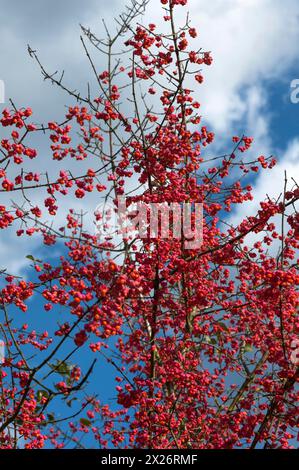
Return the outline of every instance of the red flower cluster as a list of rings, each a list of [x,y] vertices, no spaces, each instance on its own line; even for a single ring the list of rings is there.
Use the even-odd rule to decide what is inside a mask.
[[[10,135],[1,141],[0,191],[20,195],[21,203],[8,203],[0,206],[0,229],[15,230],[18,236],[40,236],[45,249],[39,252],[51,262],[28,256],[34,267],[24,280],[3,271],[0,301],[2,316],[0,327],[6,341],[6,357],[1,369],[0,448],[15,448],[20,438],[25,448],[40,448],[47,444],[59,448],[77,443],[87,433],[102,447],[187,448],[289,447],[293,445],[298,417],[296,413],[298,366],[293,346],[298,334],[298,263],[299,219],[294,206],[299,197],[298,185],[286,186],[280,198],[261,201],[259,210],[233,226],[224,219],[234,206],[253,199],[252,188],[246,178],[261,170],[270,171],[276,159],[250,154],[252,137],[233,137],[234,149],[225,156],[210,158],[206,148],[214,141],[214,134],[203,124],[195,94],[186,86],[186,77],[193,74],[195,86],[204,80],[199,66],[209,66],[213,60],[209,52],[189,50],[189,41],[197,37],[197,31],[188,24],[176,29],[175,7],[186,5],[187,0],[161,0],[167,32],[158,34],[156,25],[129,27],[122,25],[115,39],[109,36],[107,43],[99,41],[90,31],[86,31],[87,39],[100,50],[107,45],[107,68],[100,74],[92,62],[99,90],[97,97],[78,95],[69,90],[79,103],[69,109],[63,122],[39,127],[28,121],[32,114],[30,109],[4,110],[1,126],[9,129]],[[57,214],[63,196],[78,203],[88,195],[100,195],[104,206],[108,202],[117,207],[119,195],[126,196],[127,208],[133,219],[135,203],[203,204],[202,247],[189,249],[184,246],[185,235],[164,237],[161,230],[140,237],[130,234],[121,240],[113,235],[99,237],[84,218],[84,210],[69,209],[62,222]],[[39,158],[38,151],[25,145],[25,140],[40,131],[49,141],[57,175],[31,173],[22,157]],[[103,404],[97,397],[97,375],[102,373],[102,360],[115,370],[116,404]],[[130,60],[121,63],[113,47],[124,33]],[[63,418],[56,416],[57,403],[73,410]],[[59,161],[76,160],[75,170],[62,170]],[[95,212],[95,224],[103,221],[103,213]],[[47,331],[38,332],[43,321],[49,325]],[[25,311],[26,323],[19,321]],[[192,213],[191,224],[198,223]]]

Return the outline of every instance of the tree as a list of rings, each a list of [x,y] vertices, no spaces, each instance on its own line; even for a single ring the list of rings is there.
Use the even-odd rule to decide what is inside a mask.
[[[286,448],[294,445],[294,429],[299,420],[296,414],[298,367],[296,335],[298,331],[298,272],[296,254],[298,248],[299,220],[295,205],[299,195],[298,185],[285,179],[284,192],[275,200],[268,198],[260,203],[260,210],[233,227],[228,221],[233,206],[252,199],[252,190],[247,178],[259,171],[270,171],[275,164],[273,157],[246,158],[253,139],[247,136],[233,137],[233,150],[224,156],[210,157],[207,148],[215,136],[203,124],[196,95],[203,80],[202,69],[212,63],[211,53],[192,49],[191,44],[197,33],[188,16],[184,25],[176,27],[176,10],[187,5],[187,0],[161,0],[163,25],[160,32],[155,24],[141,25],[138,21],[148,1],[136,0],[117,20],[117,31],[113,35],[106,27],[106,39],[102,40],[83,25],[81,41],[96,82],[98,94],[75,92],[65,84],[64,78],[48,72],[35,51],[29,47],[29,53],[40,66],[44,78],[63,89],[75,102],[61,123],[34,124],[31,108],[17,108],[11,101],[11,109],[4,109],[1,125],[8,134],[1,142],[1,192],[20,199],[1,206],[1,229],[15,231],[19,237],[41,237],[42,243],[50,249],[44,261],[28,255],[32,265],[29,277],[22,279],[3,270],[1,295],[1,334],[7,351],[1,368],[0,439],[2,449],[20,446],[30,448],[75,446],[163,448]],[[136,216],[136,207],[146,207],[141,235],[128,229],[115,238],[107,228],[109,221],[105,204],[119,210],[120,201],[125,201],[125,211],[130,221]],[[96,233],[86,225],[83,214],[73,209],[69,210],[62,225],[57,226],[59,205],[66,201],[82,200],[92,192],[102,198],[103,203],[95,213]],[[52,180],[48,173],[39,174],[27,170],[27,160],[41,157],[29,142],[37,133],[49,140],[57,174]],[[96,362],[107,361],[115,370],[116,400],[108,405],[91,388],[95,383]],[[170,236],[163,236],[162,212],[172,204],[181,209],[188,206],[190,220],[189,235],[181,228],[175,232],[175,214],[168,216]],[[157,230],[149,231],[149,204],[162,209]],[[34,330],[34,313],[40,315],[43,308],[48,314],[47,331]],[[197,224],[203,224],[201,245],[186,246],[192,237]],[[94,51],[106,59],[105,71],[99,72],[93,58]],[[42,203],[34,204],[31,199],[36,192],[44,197]],[[76,172],[60,168],[61,161],[67,168],[73,158]],[[195,207],[199,203],[203,210],[203,218],[197,219]],[[53,260],[49,256],[54,244],[60,254]],[[19,310],[24,311],[28,323],[21,325]],[[86,365],[87,351],[91,351],[95,358]],[[188,87],[192,78],[194,93]]]

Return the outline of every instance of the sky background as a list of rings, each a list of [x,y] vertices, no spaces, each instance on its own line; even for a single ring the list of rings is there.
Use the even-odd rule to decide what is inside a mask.
[[[198,88],[197,98],[201,105],[201,111],[205,121],[216,134],[217,141],[212,147],[216,155],[231,150],[231,136],[244,134],[255,138],[252,153],[255,157],[273,155],[278,159],[278,165],[270,172],[262,173],[253,181],[255,201],[243,205],[231,216],[231,220],[239,220],[258,207],[258,201],[265,198],[266,194],[277,195],[283,190],[284,169],[290,178],[299,179],[299,104],[293,104],[290,99],[292,80],[299,78],[299,0],[212,0],[188,0],[191,22],[199,30],[198,45],[212,54],[214,61],[211,67],[204,69],[205,83]],[[0,0],[0,78],[5,84],[6,103],[0,105],[0,112],[9,104],[7,99],[12,98],[17,107],[32,106],[36,122],[60,121],[65,111],[65,105],[72,104],[71,100],[49,83],[44,82],[37,66],[27,53],[27,43],[36,51],[49,71],[65,70],[65,79],[71,88],[84,88],[90,77],[90,70],[80,42],[80,23],[94,30],[100,37],[103,33],[102,17],[112,26],[113,18],[121,12],[126,2],[122,0],[80,0],[22,1]],[[5,231],[0,234],[0,265],[8,267],[9,272],[26,274],[27,257],[29,253],[39,256],[41,250],[34,240],[16,239],[12,233]],[[112,385],[112,380],[104,365],[97,372],[99,378],[97,382],[100,391],[107,394]],[[160,0],[151,0],[144,23],[159,23]],[[49,149],[39,142],[41,155],[34,163],[37,170],[42,169],[49,154]],[[184,21],[185,9],[177,8],[177,22]],[[89,210],[94,211],[95,201],[84,201],[85,207],[90,204]],[[37,326],[43,327],[44,317],[37,318]],[[57,256],[59,249],[53,249],[52,256]],[[39,310],[37,302],[34,307]]]
[[[244,134],[254,137],[253,155],[275,155],[280,163],[272,172],[262,173],[254,182],[256,201],[243,206],[231,218],[238,221],[245,211],[251,212],[265,196],[279,194],[283,187],[283,171],[287,170],[289,177],[299,178],[299,104],[290,103],[290,82],[299,77],[299,2],[294,0],[215,0],[208,2],[201,0],[189,0],[190,18],[199,31],[198,45],[205,50],[211,51],[214,59],[212,66],[204,69],[205,83],[198,88],[197,95],[205,122],[216,134],[217,138],[212,150],[216,155],[231,148],[229,144],[231,136]],[[86,83],[90,80],[91,72],[80,41],[80,23],[90,28],[99,36],[103,35],[102,17],[111,28],[114,18],[123,10],[126,2],[122,0],[87,0],[83,3],[78,0],[71,0],[44,2],[33,0],[27,2],[0,0],[1,13],[0,22],[0,79],[5,82],[6,104],[0,104],[0,112],[8,103],[8,99],[12,98],[17,107],[30,106],[34,109],[34,119],[38,122],[59,121],[65,111],[65,106],[73,103],[67,96],[48,82],[44,82],[37,66],[27,53],[28,43],[37,52],[44,65],[51,72],[64,70],[66,83],[72,88],[86,90]],[[7,251],[7,240],[0,236],[0,266],[9,266],[13,272],[22,271],[26,266],[27,247],[37,248],[34,240],[21,242],[10,233],[10,246],[14,245],[15,249]],[[160,0],[151,0],[144,19],[145,23],[161,23]],[[42,169],[49,156],[49,148],[39,141],[41,156],[32,163],[35,170]],[[186,9],[178,7],[176,11],[177,23],[184,21]],[[95,200],[85,200],[74,204],[83,203],[88,210],[96,207]]]

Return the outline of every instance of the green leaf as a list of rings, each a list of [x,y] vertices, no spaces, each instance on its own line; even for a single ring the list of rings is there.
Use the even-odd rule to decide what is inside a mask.
[[[215,338],[208,335],[205,335],[204,338],[204,340],[206,343],[214,345],[217,344],[217,340]]]
[[[52,370],[61,375],[69,377],[74,366],[71,364],[70,363],[57,361],[57,362],[53,364],[49,364]]]
[[[85,418],[81,418],[80,421],[81,424],[85,426],[90,426],[92,424],[91,421]]]
[[[251,344],[246,344],[244,347],[244,351],[245,353],[249,352],[252,352],[253,350],[253,348]]]
[[[37,401],[39,402],[41,401],[43,397],[48,398],[49,396],[48,392],[45,390],[41,389],[37,391]]]
[[[26,258],[32,261],[40,263],[43,261],[41,260],[36,258],[32,255],[27,255]]]
[[[228,327],[225,323],[220,321],[221,322],[217,322],[219,326],[220,325],[225,331],[229,331]]]
[[[47,416],[47,418],[49,422],[53,422],[55,420],[55,416],[54,413],[48,413]]]
[[[67,406],[71,408],[72,404],[72,402],[78,399],[77,397],[74,397],[66,401]]]

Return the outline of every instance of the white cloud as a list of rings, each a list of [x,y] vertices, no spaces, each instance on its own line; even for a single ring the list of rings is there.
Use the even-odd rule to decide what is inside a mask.
[[[260,202],[265,200],[269,196],[270,199],[276,199],[283,194],[284,188],[285,171],[287,178],[287,189],[294,188],[294,180],[299,184],[299,138],[294,138],[288,145],[277,164],[270,170],[261,170],[260,174],[255,181],[252,192],[254,199],[237,206],[237,208],[229,219],[229,223],[235,226],[237,225],[248,216],[257,214],[257,211],[261,209]],[[262,238],[260,235],[250,234],[245,239],[247,245],[251,246],[256,241]],[[274,216],[271,220],[276,226],[279,233],[281,225],[281,216]],[[275,242],[269,252],[276,255],[278,248],[278,242]],[[294,210],[292,207],[289,212]]]
[[[271,170],[261,170],[260,176],[256,179],[254,187],[254,200],[245,203],[232,218],[232,222],[237,223],[248,214],[255,214],[258,209],[260,209],[259,202],[264,200],[267,195],[271,198],[277,197],[283,193],[284,185],[284,172],[286,171],[288,182],[288,188],[294,186],[294,182],[291,178],[297,179],[297,183],[299,183],[299,138],[294,138],[288,145],[288,146],[278,162]]]
[[[298,19],[299,15],[299,3],[295,0],[214,0],[210,2],[203,0],[189,0],[190,17],[194,26],[198,27],[199,35],[197,44],[205,50],[210,50],[214,58],[213,66],[204,68],[205,83],[196,88],[202,107],[202,114],[216,132],[219,145],[226,144],[228,138],[239,132],[243,132],[256,138],[252,153],[256,155],[276,153],[271,140],[271,117],[267,94],[269,80],[285,78],[299,55],[297,48],[299,37]],[[9,95],[17,97],[17,103],[21,105],[32,105],[42,113],[42,118],[48,118],[59,109],[63,109],[62,103],[67,102],[64,95],[55,91],[53,87],[43,83],[41,77],[25,52],[26,42],[30,42],[30,33],[25,40],[24,35],[16,35],[8,17],[7,26],[0,31],[1,51],[1,59],[4,63],[5,79]],[[69,18],[65,28],[60,27],[59,34],[49,28],[45,37],[34,34],[32,46],[38,48],[45,64],[49,64],[50,71],[65,68],[67,80],[70,86],[85,85],[87,78],[90,74],[87,61],[80,47],[78,22],[79,14],[77,10],[73,23]],[[270,172],[263,172],[256,182],[255,189],[256,200],[263,199],[266,193],[280,192],[283,186],[283,170],[287,169],[289,175],[298,178],[299,169],[298,160],[299,140],[295,139],[289,145],[285,153],[279,157],[279,165]],[[0,248],[1,264],[7,262],[9,269],[15,272],[23,268],[24,264],[21,259],[34,249],[34,242],[29,250],[25,242],[1,239]],[[101,16],[107,16],[107,7],[95,2],[82,19],[83,24],[90,27],[101,36]],[[151,0],[144,22],[153,22],[160,23],[160,0]],[[119,0],[112,5],[114,17],[126,2]],[[178,7],[176,11],[178,23],[182,20],[186,10]],[[235,214],[236,219],[244,213],[245,206]],[[90,206],[95,207],[99,201],[91,198]],[[255,202],[247,206],[250,211],[255,209]],[[36,165],[46,166],[44,160]],[[9,255],[7,249],[8,243],[11,249]],[[54,26],[56,18],[52,18]],[[13,63],[11,57],[16,58]]]
[[[209,2],[202,0],[190,0],[190,16],[194,24],[199,26],[199,36],[198,40],[203,49],[212,51],[214,61],[212,66],[204,70],[205,81],[206,85],[202,85],[201,98],[203,114],[207,116],[216,130],[223,133],[230,132],[235,125],[246,117],[248,110],[247,104],[242,97],[248,88],[259,86],[264,91],[266,84],[262,81],[272,79],[281,79],[289,68],[298,57],[298,48],[299,30],[298,26],[299,10],[299,3],[295,0],[287,0],[283,2],[274,0],[232,0],[228,1],[220,0]]]
[[[202,86],[200,96],[203,115],[210,123],[223,144],[223,140],[238,132],[243,132],[254,137],[254,143],[249,156],[269,155],[274,154],[278,159],[278,164],[270,171],[262,171],[255,181],[253,187],[254,201],[239,206],[230,219],[230,223],[239,223],[246,215],[253,214],[260,208],[259,203],[267,196],[276,197],[283,191],[285,170],[291,185],[291,177],[299,181],[299,138],[295,137],[292,141],[285,144],[285,151],[277,155],[278,149],[274,148],[271,137],[271,123],[272,111],[269,106],[267,90],[272,80],[280,80],[286,83],[286,94],[289,93],[288,73],[298,59],[299,21],[299,3],[295,0],[278,1],[274,0],[238,0],[206,2],[202,0],[190,0],[190,15],[194,24],[199,26],[199,42],[203,49],[212,51],[214,61],[211,67],[204,69],[205,82]]]

